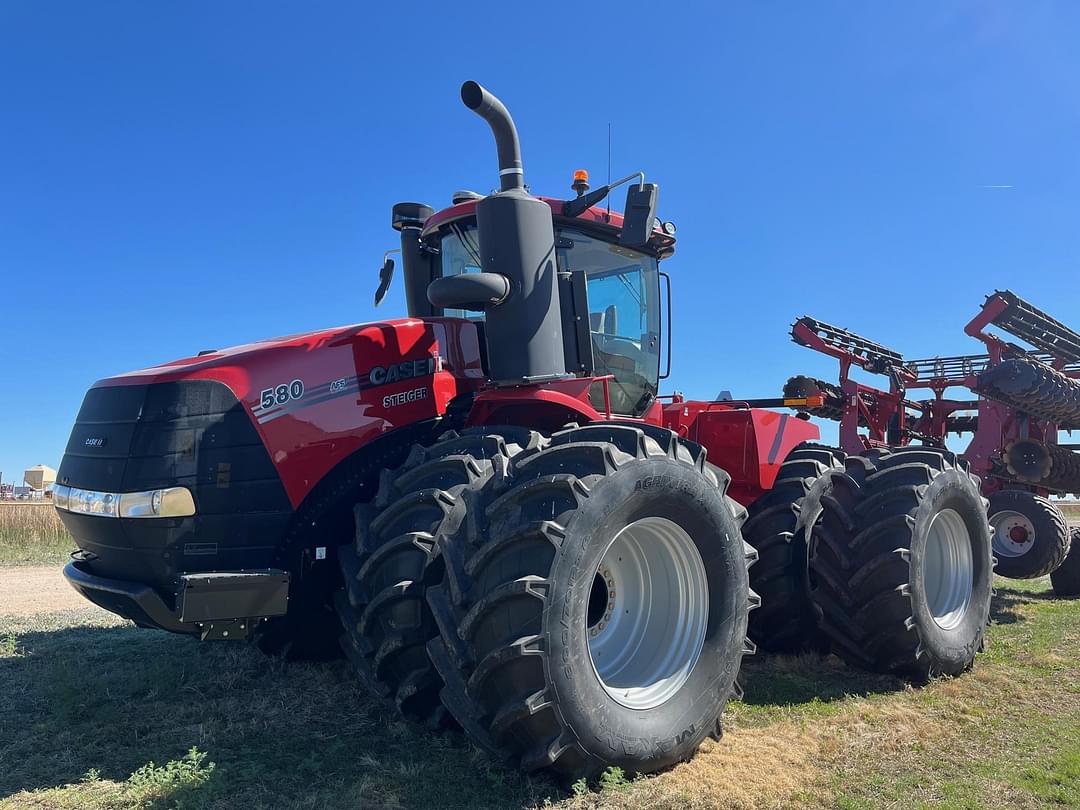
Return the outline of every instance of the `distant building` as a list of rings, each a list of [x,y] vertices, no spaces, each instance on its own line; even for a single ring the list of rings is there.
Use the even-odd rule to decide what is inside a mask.
[[[55,483],[56,477],[56,470],[43,464],[39,464],[24,470],[24,483],[36,490],[43,491]]]

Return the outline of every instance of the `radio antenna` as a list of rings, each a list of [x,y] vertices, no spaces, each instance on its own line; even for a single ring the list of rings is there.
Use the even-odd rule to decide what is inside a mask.
[[[612,131],[612,126],[610,122],[608,122],[607,165],[607,185],[610,186],[611,180],[611,153]],[[609,196],[608,202],[607,219],[610,223],[611,215],[611,200]]]

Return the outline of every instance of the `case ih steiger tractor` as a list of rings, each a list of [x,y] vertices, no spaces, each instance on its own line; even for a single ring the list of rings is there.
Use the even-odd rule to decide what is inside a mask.
[[[1059,444],[1059,432],[1080,428],[1080,335],[1010,291],[994,291],[963,331],[985,344],[985,354],[905,360],[900,353],[848,331],[810,317],[798,319],[790,332],[795,342],[840,360],[840,384],[800,377],[790,379],[784,396],[821,397],[825,404],[807,409],[817,416],[840,420],[840,446],[849,453],[884,445],[904,445],[914,441],[942,449],[949,434],[970,437],[962,457],[980,478],[982,492],[988,497],[997,574],[1022,579],[1050,575],[1055,592],[1067,596],[1080,596],[1080,544],[1070,550],[1077,533],[1048,496],[1080,493],[1080,456],[1075,445]],[[850,377],[853,367],[889,378],[888,391],[858,382]],[[1026,348],[1009,341],[991,329],[1025,342]],[[967,396],[952,399],[945,394],[964,388]],[[913,398],[912,391],[927,391],[929,398]]]
[[[593,776],[609,764],[644,773],[688,758],[707,735],[719,735],[722,709],[735,690],[755,597],[747,570],[757,555],[740,528],[750,506],[749,537],[772,531],[778,510],[836,465],[837,452],[810,443],[819,434],[807,421],[763,408],[821,401],[703,402],[658,396],[665,346],[660,263],[674,253],[674,229],[656,220],[657,188],[636,175],[592,191],[579,176],[574,200],[537,199],[525,187],[517,134],[504,105],[472,81],[461,88],[464,104],[487,121],[496,139],[501,190],[486,196],[460,192],[445,211],[407,202],[394,206],[409,317],[288,337],[212,352],[97,382],[85,397],[59,473],[56,505],[79,547],[64,573],[88,599],[139,624],[208,639],[252,638],[272,653],[317,654],[338,639],[366,687],[394,712],[436,726],[460,726],[474,742],[521,767],[571,779]],[[859,456],[858,485],[843,508],[829,511],[840,553],[870,560],[841,584],[849,597],[833,618],[865,642],[865,664],[916,678],[958,673],[972,664],[988,616],[991,567],[988,525],[977,485],[951,454],[931,448]],[[615,186],[632,181],[622,217],[596,207]],[[775,566],[785,550],[772,548],[757,567]],[[394,265],[386,262],[377,298],[385,294]],[[779,593],[772,612],[793,606]]]

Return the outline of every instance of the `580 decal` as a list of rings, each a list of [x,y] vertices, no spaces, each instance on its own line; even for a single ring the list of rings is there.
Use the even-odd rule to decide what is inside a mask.
[[[352,377],[342,377],[318,384],[307,390],[302,379],[295,379],[261,390],[258,403],[255,407],[257,421],[262,424],[294,412],[298,409],[318,405],[333,399],[396,383],[430,377],[442,370],[442,359],[434,354],[385,366],[373,366],[368,373]],[[422,387],[382,397],[383,407],[390,408],[429,398],[431,394],[431,388]]]
[[[300,400],[304,394],[304,385],[301,379],[295,379],[290,383],[284,383],[262,390],[260,396],[260,409],[265,410],[285,404],[292,400]]]

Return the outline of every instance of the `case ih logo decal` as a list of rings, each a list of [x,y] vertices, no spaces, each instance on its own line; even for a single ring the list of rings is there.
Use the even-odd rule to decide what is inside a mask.
[[[306,388],[302,380],[298,379],[261,390],[259,404],[255,409],[256,419],[260,425],[285,415],[341,396],[354,395],[365,390],[406,380],[430,376],[440,369],[440,359],[431,355],[387,366],[375,366],[367,374],[356,377],[342,377],[311,388]],[[382,402],[384,409],[426,398],[428,394],[426,388],[419,388],[384,397]]]
[[[436,370],[436,358],[431,357],[410,361],[386,367],[376,366],[369,373],[368,378],[371,385],[376,386],[391,383],[401,380],[433,375]]]

